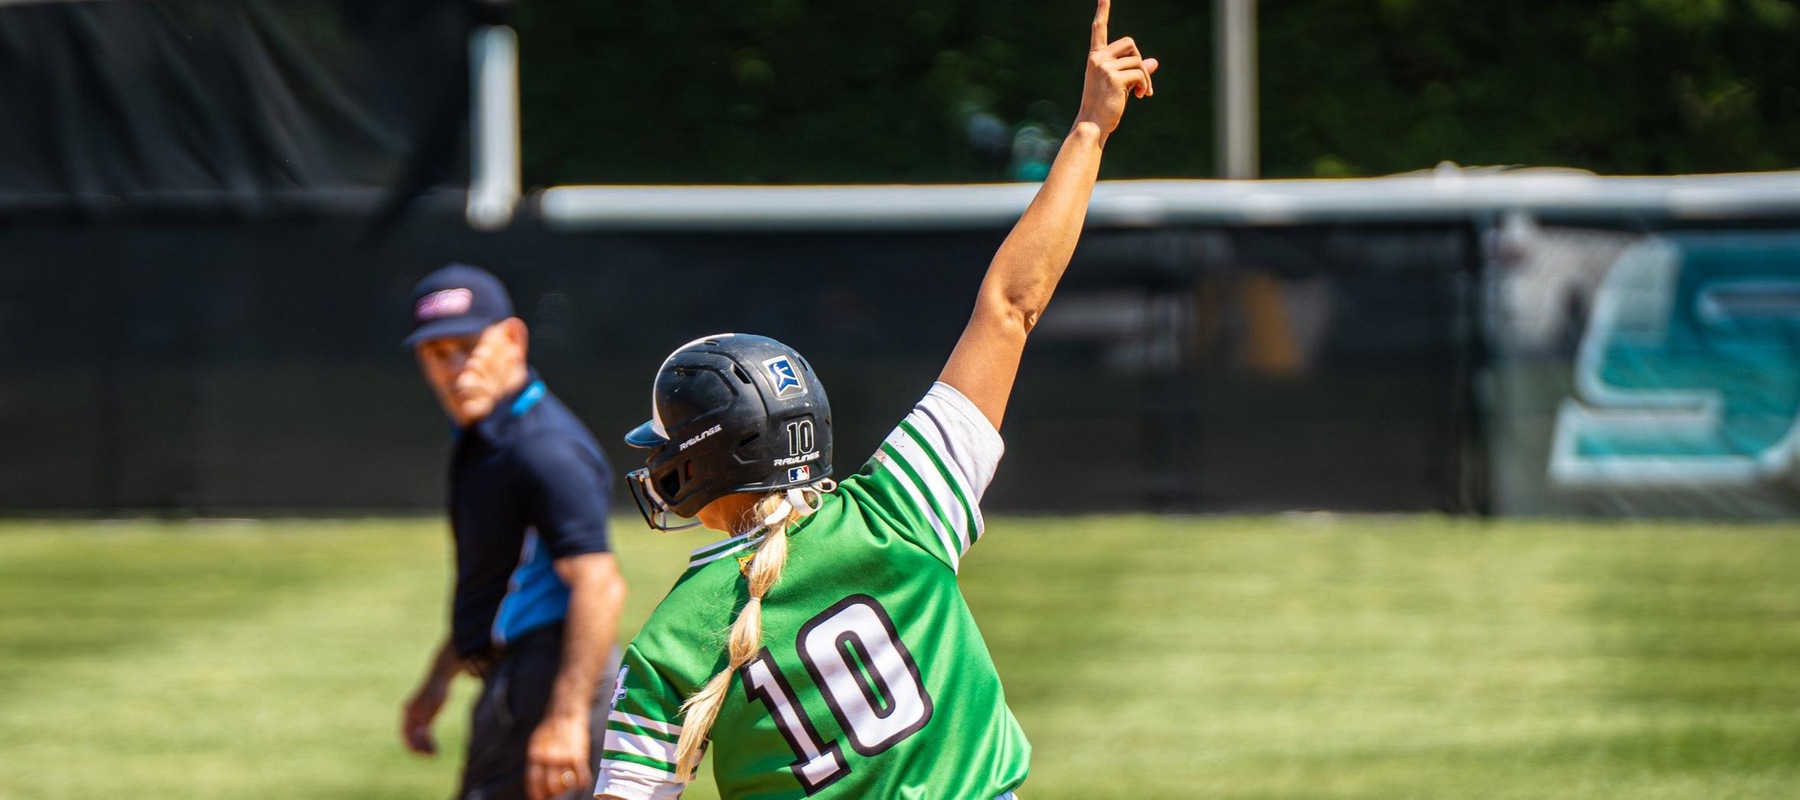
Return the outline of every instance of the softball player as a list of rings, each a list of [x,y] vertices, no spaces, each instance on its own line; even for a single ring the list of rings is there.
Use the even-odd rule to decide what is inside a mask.
[[[1108,0],[1100,0],[1093,26],[1081,111],[1039,192],[990,264],[971,319],[938,380],[858,474],[833,482],[829,400],[807,360],[783,344],[763,337],[726,333],[691,342],[671,354],[655,375],[652,419],[626,436],[628,444],[648,450],[647,466],[630,474],[628,484],[651,527],[672,530],[671,514],[734,535],[694,552],[687,569],[628,648],[605,739],[595,796],[639,800],[679,797],[710,741],[716,781],[723,797],[1006,798],[1027,779],[1030,746],[1006,705],[997,672],[955,580],[960,559],[984,531],[978,504],[1004,449],[998,432],[1025,342],[1073,254],[1107,137],[1117,125],[1129,95],[1149,96],[1157,61],[1141,56],[1131,39],[1107,39]]]

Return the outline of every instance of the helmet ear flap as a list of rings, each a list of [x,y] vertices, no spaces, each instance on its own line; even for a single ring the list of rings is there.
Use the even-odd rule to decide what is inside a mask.
[[[683,472],[685,467],[687,471],[691,472],[691,462],[687,462],[672,469],[667,470],[657,477],[656,489],[663,498],[677,497],[684,482]]]

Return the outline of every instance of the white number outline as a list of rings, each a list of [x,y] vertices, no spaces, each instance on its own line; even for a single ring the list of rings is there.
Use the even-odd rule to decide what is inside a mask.
[[[800,627],[797,642],[800,658],[857,753],[866,757],[877,755],[922,729],[931,719],[934,707],[917,664],[899,637],[896,625],[875,598],[862,594],[848,596]],[[871,732],[860,728],[857,723],[869,718],[862,711],[885,723],[907,705],[878,668],[879,655],[871,648],[871,640],[883,649],[891,648],[910,678],[908,688],[919,698],[910,723],[890,730]],[[848,624],[836,631],[825,626],[849,619],[845,616],[860,608],[869,610],[879,625],[879,631],[862,631]],[[838,673],[837,666],[859,692],[848,699],[832,688],[832,676]],[[821,664],[815,633],[824,632],[829,638],[831,655],[838,664]],[[890,703],[885,712],[880,708],[884,694]],[[851,661],[852,654],[862,661],[861,669]],[[847,707],[847,703],[860,703],[861,708]],[[874,637],[865,637],[870,633],[884,634]]]
[[[843,756],[841,746],[835,742],[822,743],[820,734],[797,701],[793,688],[775,666],[771,652],[765,646],[757,656],[743,667],[743,679],[746,692],[752,701],[760,701],[768,708],[778,730],[798,757],[789,767],[809,797],[848,775],[851,771]]]
[[[878,755],[926,727],[936,709],[915,659],[900,638],[892,618],[873,596],[859,594],[846,597],[802,624],[794,644],[802,662],[855,751],[865,757]],[[763,703],[784,739],[798,757],[789,765],[808,797],[848,775],[852,770],[844,758],[839,741],[826,742],[799,702],[794,689],[777,667],[769,649],[765,648],[742,668],[742,677],[749,700]],[[917,701],[897,695],[877,665],[878,659],[888,654],[898,658]],[[913,709],[911,719],[899,727],[887,726],[874,732],[857,729],[857,721],[871,718],[885,722],[910,705]],[[862,708],[848,708],[832,689],[831,675],[838,675],[838,685],[851,680],[858,689],[850,701]],[[850,612],[866,609],[878,624],[876,630],[857,630]],[[828,642],[829,654],[814,653],[820,642]],[[820,665],[820,657],[837,659],[837,665]],[[851,661],[852,654],[863,663],[861,668]],[[885,714],[881,708],[885,696],[887,707]],[[835,623],[843,630],[827,627]]]

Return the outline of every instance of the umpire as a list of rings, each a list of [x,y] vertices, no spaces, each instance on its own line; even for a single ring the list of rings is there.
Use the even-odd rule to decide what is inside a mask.
[[[484,681],[475,709],[459,798],[466,800],[576,798],[588,796],[599,757],[613,677],[617,670],[616,627],[627,590],[608,543],[609,466],[592,436],[570,410],[553,395],[527,364],[527,331],[499,280],[481,269],[455,263],[429,274],[414,289],[414,326],[404,345],[413,349],[425,379],[457,430],[450,470],[450,516],[455,546],[456,576],[449,638],[439,647],[421,684],[403,705],[402,734],[408,749],[429,756],[437,751],[430,729],[457,672],[468,671]]]

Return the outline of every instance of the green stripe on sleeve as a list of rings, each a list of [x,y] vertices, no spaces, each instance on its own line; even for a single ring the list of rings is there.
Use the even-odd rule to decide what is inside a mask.
[[[954,530],[950,528],[948,517],[937,505],[936,501],[928,487],[901,454],[889,443],[883,442],[880,449],[889,454],[891,463],[897,466],[906,479],[910,480],[929,508],[921,510],[935,514],[943,527],[956,556],[961,556],[960,541]],[[926,519],[928,525],[931,520]]]
[[[955,476],[946,466],[935,451],[918,430],[908,421],[903,420],[899,425],[920,447],[928,456],[933,464],[944,477],[944,481],[961,505],[965,515],[971,543],[980,536],[980,529],[970,503],[961,489],[960,484]]]
[[[604,759],[634,763],[674,774],[678,773],[675,764],[644,756],[612,750],[606,750],[603,755]]]
[[[672,743],[678,742],[679,735],[645,728],[614,720],[609,722],[607,726],[608,730],[639,735]]]

